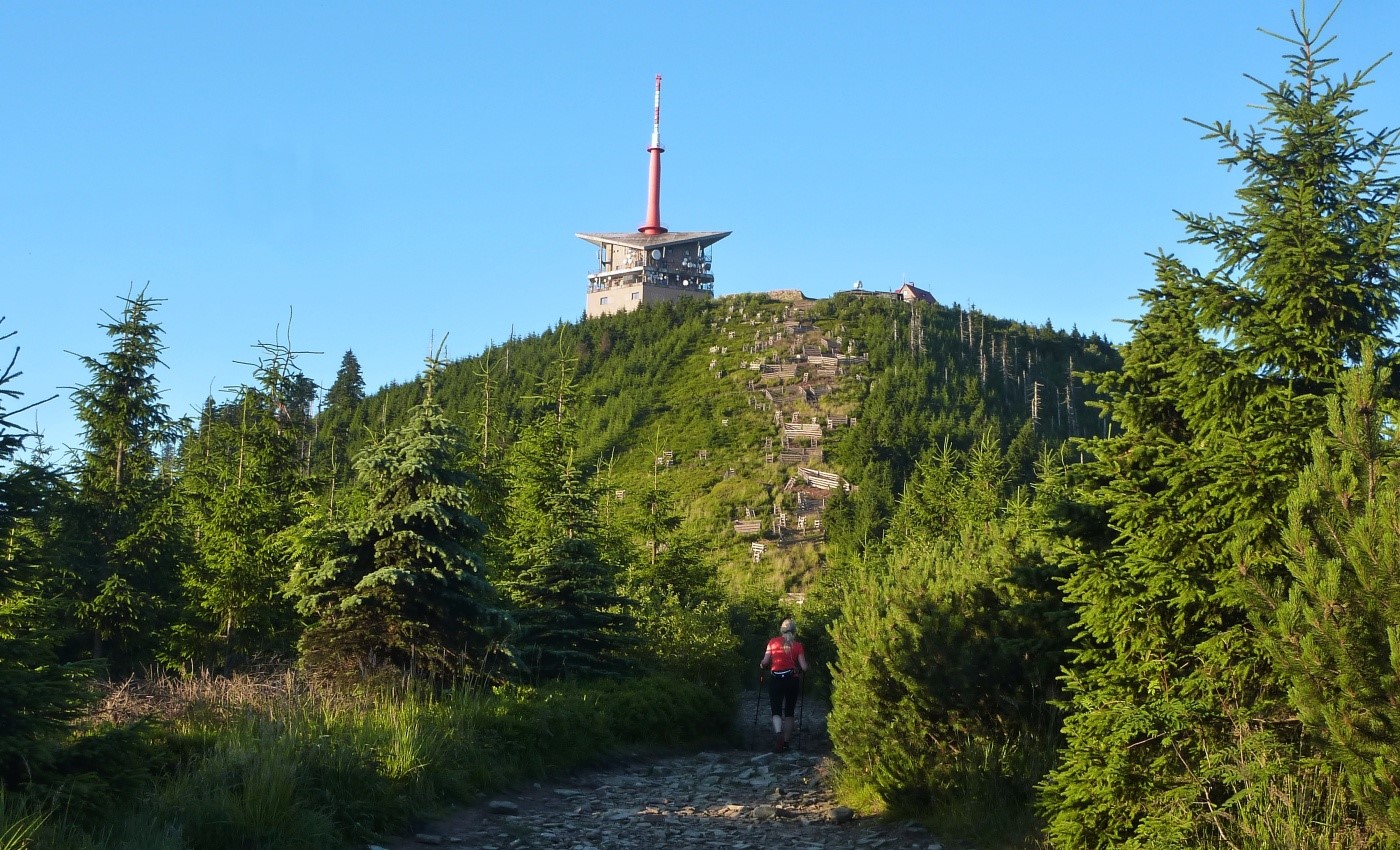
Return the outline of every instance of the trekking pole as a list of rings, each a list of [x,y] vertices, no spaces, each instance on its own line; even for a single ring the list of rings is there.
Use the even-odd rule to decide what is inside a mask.
[[[799,671],[798,676],[799,688],[798,711],[798,716],[796,730],[796,735],[797,751],[802,752],[802,741],[804,736],[803,713],[805,706],[805,675]]]
[[[758,675],[758,686],[756,690],[755,708],[754,717],[750,732],[750,744],[751,748],[756,748],[758,739],[757,732],[757,727],[762,696],[763,673],[760,671]]]

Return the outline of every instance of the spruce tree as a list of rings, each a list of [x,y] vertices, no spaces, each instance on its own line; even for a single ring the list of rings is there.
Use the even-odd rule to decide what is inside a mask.
[[[628,667],[622,651],[627,647],[632,618],[622,611],[627,601],[615,591],[615,566],[606,562],[595,538],[594,499],[576,473],[566,468],[557,489],[546,497],[546,508],[556,522],[557,534],[529,542],[517,552],[515,570],[505,585],[515,604],[516,631],[513,640],[528,676],[548,679],[573,678],[620,672]]]
[[[326,483],[326,493],[329,506],[334,511],[338,489],[353,480],[354,470],[351,462],[352,426],[364,400],[364,382],[359,362],[352,350],[346,350],[334,381],[325,396],[325,405],[317,419],[314,466],[317,476]]]
[[[657,597],[674,597],[683,607],[692,608],[699,603],[719,601],[722,597],[714,564],[707,559],[702,542],[684,529],[675,495],[654,470],[646,483],[627,504],[632,509],[619,517],[622,535],[630,536],[626,585],[630,596],[642,600]]]
[[[359,362],[352,350],[347,350],[343,356],[335,379],[326,396],[326,406],[328,411],[351,412],[364,400],[364,382]]]
[[[511,526],[512,570],[505,584],[516,606],[517,633],[514,640],[528,675],[546,678],[576,677],[618,672],[626,667],[624,651],[630,644],[631,616],[622,610],[626,601],[616,590],[616,567],[604,559],[596,511],[597,496],[574,462],[577,446],[577,425],[572,416],[572,363],[560,360],[555,380],[550,383],[550,409],[521,435],[509,453],[509,496],[506,505]]]
[[[311,623],[300,642],[303,659],[312,666],[339,671],[360,666],[391,665],[414,675],[497,677],[503,672],[502,641],[508,621],[487,576],[482,550],[486,527],[471,511],[474,483],[462,460],[463,437],[441,410],[432,392],[441,364],[432,359],[424,376],[425,395],[408,420],[361,453],[356,462],[359,483],[368,497],[363,517],[329,525],[318,533],[318,555],[295,565],[288,592]]]
[[[479,382],[481,395],[477,410],[476,452],[472,453],[469,468],[475,479],[473,511],[490,530],[484,542],[483,553],[494,577],[509,564],[511,557],[509,524],[507,520],[508,476],[504,460],[504,436],[508,431],[503,425],[497,389],[499,385],[492,366],[490,350],[481,357],[481,363],[474,373]]]
[[[44,507],[45,481],[56,478],[49,469],[15,460],[30,434],[12,420],[26,406],[7,412],[7,403],[21,396],[11,385],[19,373],[15,368],[18,348],[0,373],[0,792],[26,782],[49,762],[71,719],[80,712],[89,698],[75,669],[58,663],[56,646],[59,636],[52,626],[52,605],[46,601],[41,570],[47,565],[40,541],[26,533]]]
[[[302,456],[308,440],[313,387],[297,367],[295,353],[286,344],[258,344],[264,355],[254,366],[254,382],[234,389],[234,399],[220,406],[208,401],[196,430],[185,438],[180,455],[179,498],[193,549],[180,572],[187,604],[167,655],[168,660],[195,667],[228,670],[257,658],[285,655],[295,643],[293,607],[282,593],[290,568],[278,534],[296,524],[298,501],[310,488]]]
[[[124,669],[149,660],[157,647],[154,639],[169,621],[176,594],[176,562],[179,534],[168,505],[168,487],[159,474],[159,463],[165,447],[175,435],[155,374],[163,347],[152,313],[160,302],[142,293],[122,299],[122,313],[101,326],[113,340],[113,349],[98,357],[80,356],[92,379],[73,393],[75,412],[83,428],[76,503],[67,524],[76,551],[67,591],[74,599],[76,620],[91,634],[93,656],[111,655],[116,666]]]
[[[1147,310],[1134,324],[1121,370],[1097,376],[1117,436],[1088,443],[1094,457],[1081,494],[1089,508],[1101,510],[1114,538],[1099,532],[1086,539],[1065,593],[1078,607],[1078,643],[1067,681],[1071,696],[1062,761],[1044,789],[1051,841],[1059,848],[1192,846],[1230,840],[1236,811],[1267,806],[1272,783],[1298,745],[1277,677],[1249,620],[1246,601],[1252,580],[1281,575],[1282,502],[1307,458],[1308,434],[1325,420],[1322,398],[1368,343],[1387,349],[1397,309],[1396,181],[1383,172],[1396,136],[1359,129],[1353,100],[1368,74],[1330,80],[1322,31],[1299,16],[1285,80],[1264,90],[1268,111],[1263,127],[1241,134],[1226,122],[1200,126],[1226,151],[1221,163],[1243,171],[1239,211],[1228,216],[1181,215],[1188,241],[1214,250],[1218,263],[1203,272],[1166,253],[1156,257],[1156,285],[1142,294]]]
[[[684,529],[675,494],[654,465],[646,483],[620,503],[605,497],[599,502],[599,529],[606,562],[623,565],[618,575],[618,592],[628,600],[633,636],[628,654],[641,669],[666,672],[719,692],[733,693],[739,682],[738,676],[746,669],[738,652],[740,643],[734,620],[738,613],[719,583],[716,561],[700,534]],[[597,489],[603,494],[614,492],[615,488],[605,481]]]

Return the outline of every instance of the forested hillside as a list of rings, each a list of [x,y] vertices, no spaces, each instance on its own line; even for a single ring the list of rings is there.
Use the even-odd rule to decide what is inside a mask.
[[[15,361],[0,383],[0,847],[338,847],[404,826],[423,808],[574,768],[623,747],[715,745],[779,618],[794,616],[814,669],[805,687],[830,695],[831,776],[852,808],[921,818],[944,837],[979,846],[1089,848],[1376,848],[1400,846],[1400,377],[1400,180],[1390,174],[1400,132],[1362,130],[1355,99],[1368,74],[1330,77],[1329,40],[1299,15],[1282,82],[1265,87],[1262,130],[1200,123],[1239,179],[1236,212],[1180,215],[1187,242],[1214,254],[1205,269],[1160,252],[1127,344],[985,316],[971,308],[852,292],[814,301],[788,290],[673,304],[559,326],[452,363],[436,352],[418,377],[367,395],[353,352],[325,391],[303,374],[288,344],[264,344],[244,386],[206,406],[196,421],[172,421],[160,394],[160,299],[133,293],[105,323],[110,349],[83,357],[91,379],[71,396],[84,431],[82,453],[63,466],[19,426]]]
[[[486,454],[504,453],[523,427],[556,405],[562,375],[578,427],[576,461],[611,497],[603,512],[624,514],[656,487],[667,492],[691,537],[724,567],[728,579],[776,590],[801,590],[814,577],[828,536],[839,542],[878,538],[919,459],[943,444],[964,449],[989,432],[1009,449],[1020,481],[1028,481],[1039,449],[1103,428],[1079,373],[1116,365],[1116,354],[1103,338],[997,319],[955,305],[905,304],[880,295],[840,294],[829,300],[777,300],[761,295],[732,296],[710,303],[686,302],[559,326],[541,335],[516,339],[445,367],[438,390],[441,404]],[[422,397],[419,385],[403,383],[347,405],[331,401],[319,425],[319,458],[330,456],[329,440],[354,450],[394,423]],[[768,546],[756,568],[750,552],[753,541]],[[840,526],[819,522],[825,509],[843,516]],[[813,471],[840,478],[838,486],[811,476]],[[746,520],[757,521],[758,531],[736,533]]]

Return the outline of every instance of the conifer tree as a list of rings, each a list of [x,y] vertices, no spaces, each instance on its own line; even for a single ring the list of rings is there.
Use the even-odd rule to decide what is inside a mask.
[[[1056,848],[1195,846],[1231,838],[1232,818],[1238,808],[1266,806],[1272,777],[1257,770],[1259,763],[1287,771],[1290,728],[1281,689],[1246,613],[1249,576],[1279,576],[1282,502],[1307,457],[1308,434],[1325,419],[1321,399],[1369,342],[1387,348],[1397,309],[1396,181],[1383,173],[1396,136],[1363,132],[1353,100],[1368,72],[1331,81],[1322,31],[1298,16],[1286,79],[1263,90],[1268,107],[1264,126],[1242,134],[1226,122],[1200,126],[1226,151],[1221,163],[1243,170],[1239,211],[1227,217],[1182,214],[1188,241],[1213,249],[1219,263],[1203,272],[1166,253],[1156,257],[1156,285],[1142,294],[1147,310],[1134,325],[1121,370],[1097,377],[1118,436],[1094,441],[1083,497],[1089,507],[1101,510],[1116,539],[1099,532],[1086,542],[1065,593],[1078,607],[1078,646],[1067,680],[1072,698],[1062,762],[1044,789],[1050,837]]]
[[[689,608],[706,601],[718,601],[721,597],[714,565],[706,559],[702,542],[685,531],[675,495],[654,469],[646,482],[627,503],[631,510],[620,515],[620,533],[631,538],[628,545],[633,551],[628,554],[627,586],[629,595],[640,600],[655,595],[674,598],[683,606]]]
[[[549,417],[527,431],[513,449],[511,516],[537,509],[541,514],[515,537],[514,571],[505,585],[514,600],[517,630],[513,640],[529,675],[545,678],[568,678],[618,672],[626,667],[621,651],[627,646],[632,617],[621,610],[626,602],[616,591],[615,567],[605,561],[597,540],[596,496],[571,462],[571,453],[557,454],[549,451],[569,442],[560,438],[558,423]],[[525,493],[539,498],[538,504],[525,505]]]
[[[181,571],[188,605],[169,652],[170,659],[203,668],[226,669],[247,657],[277,649],[276,635],[290,628],[289,610],[279,593],[287,572],[271,537],[292,520],[291,494],[279,479],[275,455],[290,464],[291,446],[281,442],[268,426],[255,392],[247,391],[226,408],[206,413],[198,429],[186,439],[180,487],[184,518],[192,536],[192,554]]]
[[[340,487],[353,479],[352,449],[353,433],[352,424],[356,422],[365,398],[363,378],[359,361],[352,350],[346,350],[334,381],[325,396],[325,405],[317,419],[314,466],[317,475],[327,486],[327,502],[331,511],[335,511],[337,493]]]
[[[505,436],[507,432],[500,409],[502,405],[497,392],[501,382],[496,376],[490,350],[483,354],[474,375],[480,386],[480,402],[477,406],[477,451],[468,455],[472,458],[470,469],[475,479],[473,511],[486,525],[489,532],[484,542],[483,553],[494,577],[507,568],[511,559],[510,530],[507,518],[507,503],[509,492],[504,456]]]
[[[630,643],[631,616],[622,610],[626,602],[616,589],[616,566],[605,561],[596,511],[598,496],[574,461],[578,448],[578,426],[573,414],[575,360],[560,356],[551,368],[554,376],[542,382],[541,398],[547,405],[539,419],[525,430],[509,452],[507,512],[511,528],[512,574],[505,583],[515,603],[518,632],[514,640],[529,674],[549,678],[588,676],[621,671],[626,665],[623,652]]]
[[[537,405],[533,422],[527,426],[509,450],[507,461],[509,490],[507,505],[512,550],[518,554],[569,534],[567,523],[574,517],[556,517],[551,510],[551,501],[570,478],[579,482],[579,498],[583,498],[582,473],[574,464],[579,429],[574,415],[575,391],[574,375],[577,361],[561,355],[548,368],[547,375],[539,380],[538,393],[528,398]]]
[[[1395,441],[1396,403],[1382,396],[1390,375],[1376,368],[1368,351],[1362,364],[1343,377],[1341,392],[1328,398],[1328,427],[1313,435],[1311,464],[1304,470],[1288,501],[1289,524],[1284,536],[1288,576],[1262,588],[1260,601],[1264,637],[1285,677],[1291,702],[1308,728],[1337,756],[1354,799],[1361,804],[1371,822],[1395,838],[1400,838],[1400,647],[1400,450]]]
[[[40,570],[46,557],[24,528],[42,508],[43,479],[53,477],[48,470],[13,461],[30,435],[12,420],[26,406],[9,413],[6,402],[21,397],[10,385],[20,373],[15,369],[17,350],[0,373],[0,792],[28,780],[46,764],[69,721],[81,711],[88,698],[74,669],[58,663],[51,607],[45,600]]]
[[[235,399],[221,406],[208,402],[197,428],[182,445],[179,495],[193,550],[181,573],[187,604],[182,620],[177,625],[167,659],[185,664],[227,670],[247,660],[286,653],[295,642],[293,609],[282,593],[290,568],[277,535],[295,524],[298,498],[309,490],[301,454],[306,444],[310,424],[311,386],[295,365],[295,354],[288,345],[263,343],[258,346],[265,356],[254,365],[254,382],[235,389]]]
[[[626,599],[633,622],[627,625],[632,637],[627,652],[639,669],[662,671],[721,692],[732,692],[743,665],[738,654],[740,640],[735,631],[735,611],[718,581],[717,566],[699,534],[685,530],[673,490],[654,467],[645,484],[620,503],[603,497],[599,503],[599,533],[605,562],[623,565],[617,578],[618,592]],[[615,488],[605,483],[598,485],[599,493],[613,493]]]
[[[352,350],[347,350],[343,356],[335,379],[326,396],[326,404],[327,410],[351,412],[364,400],[364,382],[359,361]]]
[[[932,450],[919,464],[882,547],[841,577],[837,618],[831,629],[836,652],[830,725],[833,743],[849,781],[873,791],[889,806],[945,815],[952,801],[984,794],[983,806],[999,806],[1009,818],[1015,803],[1024,807],[1039,776],[1034,766],[1042,749],[1052,747],[1054,682],[1068,636],[1052,613],[1059,600],[1050,581],[1028,582],[1020,574],[1048,574],[1054,535],[1047,513],[1058,496],[1053,489],[1035,503],[1010,488],[1011,467],[989,434],[968,452],[959,452],[946,445]]]
[[[340,670],[361,665],[391,665],[413,674],[499,676],[504,662],[500,646],[508,620],[488,579],[481,552],[487,528],[471,511],[474,483],[461,458],[463,438],[440,409],[432,391],[442,365],[432,358],[424,377],[424,398],[407,421],[364,451],[355,461],[360,483],[368,496],[364,517],[336,524],[320,533],[320,555],[296,565],[288,588],[300,613],[313,620],[300,641],[304,660],[312,666]]]
[[[146,662],[155,649],[154,640],[168,622],[175,593],[178,532],[167,504],[168,489],[159,475],[159,460],[175,433],[155,375],[163,347],[152,314],[159,302],[142,293],[122,299],[122,313],[101,326],[113,341],[113,349],[99,357],[79,356],[92,379],[73,393],[76,415],[83,428],[76,503],[67,524],[76,552],[67,592],[75,597],[77,622],[90,632],[94,656],[111,655],[118,667]]]

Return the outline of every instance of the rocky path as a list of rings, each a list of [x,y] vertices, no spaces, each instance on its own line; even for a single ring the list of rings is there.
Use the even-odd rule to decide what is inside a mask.
[[[652,760],[579,774],[558,785],[536,785],[455,812],[414,836],[371,846],[371,850],[419,850],[426,845],[456,846],[473,850],[621,850],[664,847],[685,850],[818,850],[896,848],[942,850],[943,845],[919,825],[859,818],[833,802],[827,782],[828,754],[820,708],[805,717],[803,752],[771,753],[739,749]]]

